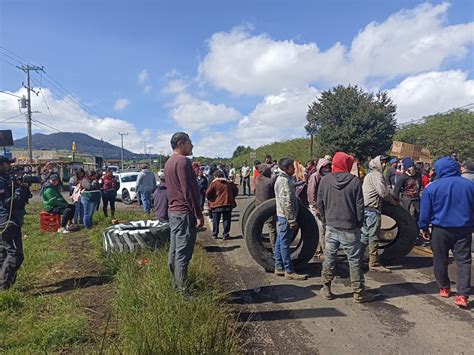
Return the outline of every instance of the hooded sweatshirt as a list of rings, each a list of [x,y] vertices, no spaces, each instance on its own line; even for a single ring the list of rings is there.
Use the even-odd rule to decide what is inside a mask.
[[[390,193],[386,185],[386,182],[383,176],[383,171],[380,156],[377,156],[369,162],[370,172],[365,176],[362,187],[365,207],[372,208],[381,211],[383,199],[393,203]]]
[[[421,201],[419,224],[420,228],[424,230],[428,229],[430,223],[435,226],[446,228],[457,228],[466,229],[466,233],[474,231],[474,183],[462,177],[461,176],[458,163],[451,157],[445,157],[438,160],[435,164],[435,169],[439,178],[428,185],[423,194]]]
[[[420,197],[420,192],[423,186],[421,174],[417,170],[412,176],[406,171],[409,167],[416,166],[411,158],[405,158],[402,160],[402,164],[405,171],[398,179],[393,192],[397,198],[401,192],[402,198],[413,200],[418,200]]]
[[[310,206],[316,207],[317,202],[317,198],[318,186],[323,176],[321,172],[321,170],[323,167],[331,164],[331,161],[323,158],[319,159],[316,167],[316,171],[312,174],[310,176],[308,182],[308,188],[307,192],[308,196],[308,202]]]
[[[156,186],[156,179],[154,173],[149,169],[144,169],[139,173],[136,184],[136,188],[137,192],[144,193],[151,193],[155,190]]]
[[[317,198],[317,206],[320,211],[323,222],[327,225],[335,228],[353,230],[362,226],[364,218],[364,203],[360,179],[350,173],[354,160],[352,156],[342,152],[337,152],[332,159],[332,173],[323,177],[320,181]]]

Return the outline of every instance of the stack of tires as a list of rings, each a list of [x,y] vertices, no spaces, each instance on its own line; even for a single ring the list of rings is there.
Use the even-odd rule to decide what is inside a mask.
[[[272,250],[267,237],[263,232],[265,222],[276,214],[276,203],[274,198],[257,206],[253,200],[242,212],[239,221],[243,237],[245,238],[247,248],[252,258],[268,272],[272,272],[274,268],[274,262]],[[382,214],[394,220],[393,224],[389,229],[381,231],[382,239],[386,233],[391,235],[389,239],[380,241],[380,256],[383,263],[394,263],[411,252],[418,235],[418,230],[416,222],[407,211],[400,206],[383,204]],[[322,227],[317,224],[315,219],[311,212],[300,203],[297,218],[299,230],[292,245],[292,259],[297,269],[305,266],[311,259],[316,251]]]
[[[169,241],[170,235],[170,228],[168,223],[164,223],[157,221],[147,220],[149,221],[133,221],[126,224],[120,224],[109,227],[104,230],[103,237],[103,243],[106,254],[109,254],[113,252],[133,252],[145,250],[150,250],[154,251],[159,249]]]

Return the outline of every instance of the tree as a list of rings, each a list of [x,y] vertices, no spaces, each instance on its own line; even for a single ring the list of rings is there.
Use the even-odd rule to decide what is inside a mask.
[[[251,147],[249,145],[248,147],[242,146],[237,146],[237,147],[234,152],[232,158],[235,158],[241,155],[246,154],[247,154],[253,151]]]
[[[343,151],[353,154],[359,159],[363,159],[381,154],[389,150],[396,127],[395,113],[396,107],[385,91],[374,94],[365,92],[357,86],[351,86],[345,87],[340,85],[330,90],[322,92],[320,99],[310,104],[307,116],[308,124],[304,127],[309,134],[318,137],[321,149],[331,154],[337,151]]]
[[[429,149],[433,157],[436,158],[457,153],[460,159],[474,158],[474,113],[467,110],[456,110],[443,114],[436,114],[425,118],[424,123],[407,125],[400,128],[395,134],[394,139],[408,143],[420,145]]]

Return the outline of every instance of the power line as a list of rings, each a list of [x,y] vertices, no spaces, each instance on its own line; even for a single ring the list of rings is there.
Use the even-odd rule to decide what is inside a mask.
[[[11,93],[9,92],[0,90],[0,93],[6,94],[11,96],[16,97],[21,99],[22,97]]]
[[[436,114],[442,115],[458,110],[474,108],[474,103],[471,103],[466,105],[458,107],[457,107],[447,110],[443,112],[437,113]],[[429,116],[425,116],[423,117],[399,124],[398,126],[401,127],[412,124],[416,124],[424,121]]]
[[[9,120],[23,115],[23,113],[19,113],[21,114],[18,114],[14,116],[12,116],[8,118],[1,120],[0,121],[0,122],[4,122],[9,121]]]

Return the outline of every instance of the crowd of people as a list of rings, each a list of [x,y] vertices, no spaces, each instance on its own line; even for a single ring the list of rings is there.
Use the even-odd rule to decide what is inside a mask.
[[[290,247],[293,235],[298,228],[297,217],[300,204],[309,209],[323,232],[315,256],[323,259],[321,296],[329,300],[335,297],[331,288],[338,249],[342,248],[347,255],[354,301],[362,303],[374,300],[374,295],[365,289],[362,269],[364,252],[368,249],[368,269],[375,272],[392,272],[380,262],[378,244],[381,225],[382,203],[401,204],[420,225],[420,242],[432,244],[435,276],[442,297],[449,297],[451,293],[447,269],[448,252],[452,251],[458,267],[456,304],[467,308],[470,286],[472,233],[474,229],[474,168],[471,161],[459,162],[453,157],[445,157],[435,163],[434,168],[416,163],[410,158],[398,159],[380,154],[368,162],[368,171],[352,155],[342,152],[302,164],[290,158],[282,158],[277,162],[268,154],[263,162],[255,161],[252,168],[246,160],[238,170],[231,164],[218,163],[205,169],[186,157],[192,155],[193,146],[189,134],[178,132],[170,139],[173,153],[158,176],[158,182],[147,164],[143,165],[135,186],[145,213],[154,212],[157,220],[169,223],[171,232],[169,255],[169,267],[174,288],[184,292],[189,290],[188,266],[193,253],[197,230],[203,226],[206,200],[214,238],[219,238],[221,219],[223,223],[222,240],[230,238],[232,211],[235,207],[239,188],[236,180],[239,175],[242,196],[254,195],[257,206],[271,198],[276,198],[276,215],[266,221],[275,262],[275,275],[292,280],[304,280],[307,276],[296,273],[291,258]],[[115,200],[121,184],[110,169],[100,174],[78,169],[70,182],[70,202],[61,193],[62,184],[58,174],[51,170],[44,173],[41,194],[45,211],[61,215],[60,233],[68,233],[72,224],[83,224],[85,228],[91,228],[94,214],[101,202],[104,216],[115,216]],[[22,259],[20,230],[25,207],[18,201],[22,195],[15,188],[10,192],[11,184],[7,177],[10,161],[2,157],[0,161],[0,224],[6,230],[2,232],[2,270],[0,274],[1,287],[7,288],[12,284]],[[7,208],[12,201],[13,214]],[[8,252],[9,248],[16,249],[16,253]],[[5,241],[5,234],[12,242]]]

